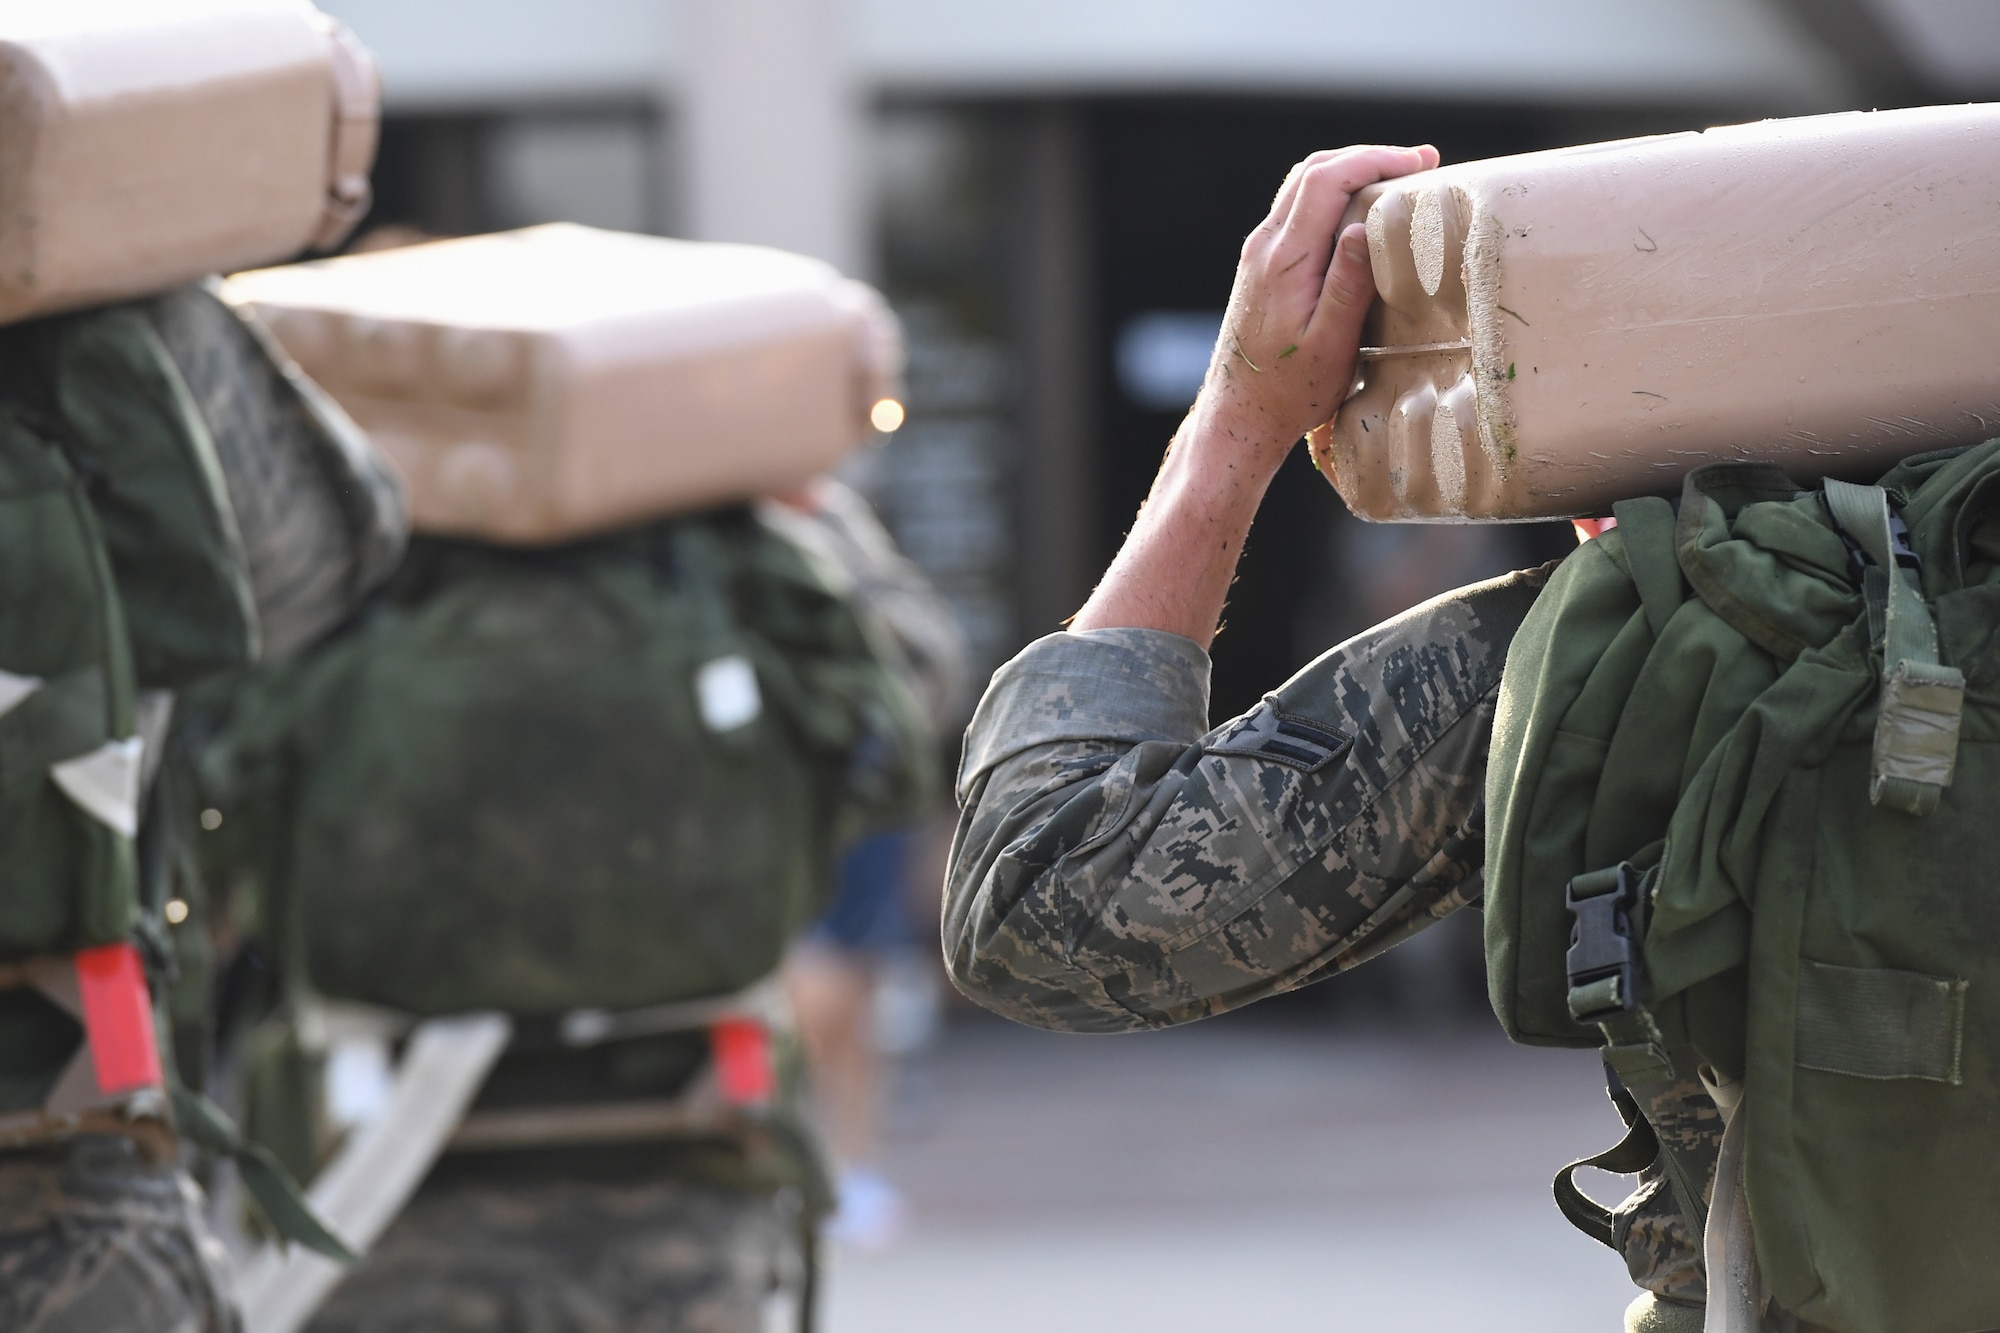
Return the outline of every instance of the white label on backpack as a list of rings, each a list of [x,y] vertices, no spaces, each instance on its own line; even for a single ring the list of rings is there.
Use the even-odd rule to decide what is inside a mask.
[[[142,740],[136,736],[106,743],[82,756],[51,765],[49,772],[56,784],[84,811],[127,838],[136,837],[143,753]]]
[[[761,697],[754,668],[747,658],[734,654],[712,660],[699,668],[695,678],[696,693],[703,722],[713,732],[727,732],[748,724],[761,713]]]
[[[0,670],[0,715],[5,715],[43,685],[43,680],[37,677],[20,675]]]
[[[354,1034],[339,1037],[330,1043],[324,1069],[324,1091],[327,1116],[337,1128],[348,1129],[374,1124],[390,1106],[395,1090],[388,1041],[378,1033]]]

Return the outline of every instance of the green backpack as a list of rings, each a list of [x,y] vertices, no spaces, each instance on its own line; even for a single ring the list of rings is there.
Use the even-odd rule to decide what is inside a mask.
[[[124,303],[0,328],[0,848],[0,965],[71,954],[102,945],[136,941],[158,993],[172,969],[163,915],[175,831],[148,799],[144,777],[164,741],[173,690],[253,662],[259,645],[258,606],[215,440],[176,354],[189,348],[157,319],[164,309],[215,298],[192,288],[151,302]],[[28,984],[0,989],[0,1115],[40,1116],[84,1039],[79,1025]],[[158,1024],[176,1123],[188,1139],[236,1157],[245,1185],[287,1235],[337,1258],[346,1252],[309,1213],[270,1155],[245,1143],[210,1104],[175,1079],[169,1024]]]
[[[269,951],[319,994],[428,1016],[490,1007],[523,1016],[648,1006],[733,993],[772,973],[791,938],[817,914],[835,850],[864,827],[913,809],[930,769],[928,728],[835,574],[741,510],[663,522],[555,549],[512,549],[433,539],[416,540],[401,571],[350,631],[297,662],[263,669],[232,687],[202,761],[219,826],[209,839],[217,883],[248,878],[263,888]]]
[[[1678,508],[1655,497],[1618,504],[1617,526],[1567,559],[1523,625],[1507,660],[1488,773],[1487,947],[1492,1004],[1510,1035],[1522,1043],[1603,1048],[1628,1139],[1587,1164],[1642,1175],[1640,1189],[1617,1210],[1602,1209],[1560,1175],[1557,1199],[1579,1227],[1623,1251],[1636,1280],[1667,1302],[1700,1306],[1706,1286],[1700,1252],[1710,1204],[1735,1195],[1736,1172],[1717,1182],[1717,1157],[1729,1138],[1764,1287],[1776,1309],[1848,1333],[1966,1333],[2000,1324],[2000,1161],[1990,1148],[2000,1100],[2000,907],[1988,907],[1981,869],[2000,860],[2000,521],[2000,439],[1972,449],[1911,457],[1871,488],[1830,481],[1811,491],[1764,465],[1714,465],[1689,475]]]
[[[137,758],[120,750],[137,732],[131,646],[100,524],[75,469],[62,450],[0,404],[0,848],[0,961],[14,961],[124,940],[138,921],[133,835],[136,830]],[[0,1095],[0,1110],[39,1106],[50,1087],[25,1086]],[[69,1055],[64,1050],[47,1073],[49,1085]],[[110,781],[90,782],[92,760]]]
[[[141,303],[127,303],[0,328],[0,398],[26,427],[59,448],[86,485],[126,615],[136,678],[140,688],[173,688],[253,662],[259,649],[257,616],[241,540],[212,437],[177,365]]]
[[[267,620],[292,644],[320,630],[383,576],[400,551],[401,503],[391,480],[342,434],[354,429],[208,289],[196,285],[161,296],[0,327],[0,848],[0,963],[125,940],[140,923],[133,856],[142,770],[163,735],[140,736],[142,719],[165,719],[167,692],[252,664]],[[259,560],[248,562],[236,515],[246,509],[255,516]]]
[[[209,434],[165,346],[139,306],[119,305],[0,328],[0,847],[0,962],[125,940],[139,923],[132,842],[138,822],[141,752],[136,713],[140,689],[164,689],[250,662],[256,651],[257,621],[229,499]]]

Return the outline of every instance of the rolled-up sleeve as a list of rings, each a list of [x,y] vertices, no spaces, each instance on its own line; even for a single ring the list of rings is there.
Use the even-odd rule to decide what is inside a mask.
[[[1355,965],[1478,896],[1483,847],[1483,786],[1494,699],[1509,642],[1547,575],[1539,569],[1455,591],[1331,649],[1244,716],[1208,729],[1208,658],[1194,642],[1156,630],[1114,629],[1052,635],[1036,642],[996,673],[969,728],[956,791],[962,810],[948,871],[943,922],[945,957],[955,983],[978,1003],[1023,1023],[1055,1029],[1108,1032],[1170,1025],[1221,1012]]]

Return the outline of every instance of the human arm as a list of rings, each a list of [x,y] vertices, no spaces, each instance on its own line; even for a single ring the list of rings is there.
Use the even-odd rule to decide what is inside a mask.
[[[997,673],[970,727],[957,790],[962,810],[947,877],[943,927],[946,963],[958,987],[986,1007],[1032,1026],[1097,1033],[1165,1026],[1219,1013],[1357,964],[1479,895],[1486,749],[1505,651],[1548,571],[1541,569],[1452,592],[1332,649],[1239,720],[1207,729],[1207,655],[1190,639],[1145,628],[1115,628],[1044,637]]]
[[[1243,718],[1209,731],[1207,653],[1243,541],[1265,488],[1298,437],[1331,418],[1352,378],[1362,319],[1374,292],[1361,228],[1333,236],[1353,188],[1437,161],[1432,150],[1360,149],[1317,155],[1293,170],[1265,222],[1246,242],[1231,303],[1201,396],[1180,431],[1131,536],[1068,634],[1041,639],[997,674],[969,730],[957,791],[963,810],[946,883],[945,959],[958,986],[987,1007],[1034,1026],[1106,1032],[1183,1022],[1279,992],[1361,961],[1477,895],[1486,746],[1501,664],[1542,575],[1522,575],[1444,597],[1333,649]]]
[[[1131,627],[1168,631],[1207,647],[1215,634],[1228,589],[1258,505],[1276,472],[1301,437],[1328,424],[1352,383],[1363,319],[1375,295],[1365,230],[1358,222],[1335,235],[1353,192],[1370,183],[1437,165],[1436,149],[1368,146],[1316,153],[1291,170],[1267,217],[1245,241],[1223,325],[1198,399],[1177,433],[1134,527],[1098,587],[1070,624],[1077,630]]]

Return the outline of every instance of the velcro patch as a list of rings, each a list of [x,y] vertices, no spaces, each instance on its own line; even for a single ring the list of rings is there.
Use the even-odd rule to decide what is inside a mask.
[[[1891,968],[1861,968],[1827,964],[1801,957],[1797,981],[1795,1063],[1805,1068],[1875,1080],[1922,1079],[1957,1085],[1962,1081],[1961,1057],[1968,981]]]
[[[1311,774],[1318,771],[1349,750],[1353,737],[1322,723],[1281,712],[1271,696],[1258,707],[1234,722],[1204,746],[1204,753],[1258,758],[1277,762]]]

